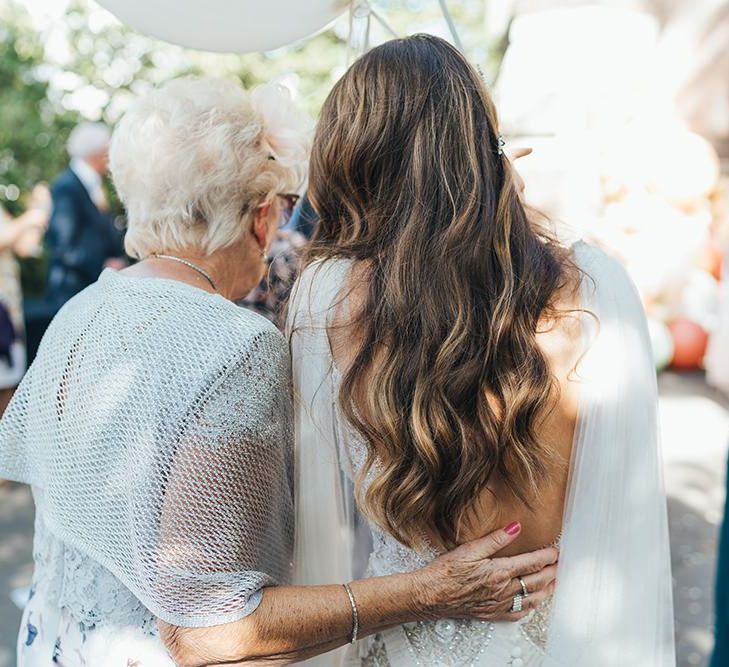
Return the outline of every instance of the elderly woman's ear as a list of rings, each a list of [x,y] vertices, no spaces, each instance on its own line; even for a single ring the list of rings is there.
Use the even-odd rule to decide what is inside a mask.
[[[265,252],[273,232],[270,218],[271,216],[273,204],[269,201],[261,204],[255,208],[251,227],[251,231],[262,252]]]

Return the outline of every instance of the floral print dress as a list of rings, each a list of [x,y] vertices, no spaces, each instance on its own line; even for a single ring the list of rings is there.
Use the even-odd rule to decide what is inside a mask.
[[[139,628],[124,628],[88,626],[74,618],[70,611],[47,601],[38,591],[34,591],[23,615],[18,641],[18,667],[145,667],[174,667],[174,663],[170,658],[158,638],[146,635]]]
[[[108,570],[69,545],[54,537],[46,528],[41,518],[37,516],[34,549],[35,570],[29,600],[24,610],[17,642],[17,667],[175,667],[158,635],[154,616]]]

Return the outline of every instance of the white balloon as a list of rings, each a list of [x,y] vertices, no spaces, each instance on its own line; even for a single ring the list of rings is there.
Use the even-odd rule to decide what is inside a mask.
[[[122,21],[138,31],[171,43],[200,50],[240,53],[271,50],[301,39],[318,31],[339,16],[350,5],[347,0],[108,0],[98,0],[101,5],[113,13]]]

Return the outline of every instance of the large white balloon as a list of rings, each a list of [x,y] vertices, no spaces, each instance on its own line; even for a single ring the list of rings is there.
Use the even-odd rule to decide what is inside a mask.
[[[350,5],[347,0],[114,0],[98,0],[100,4],[112,12],[122,21],[138,31],[171,43],[202,50],[239,53],[270,50],[299,40],[319,30],[340,15]]]

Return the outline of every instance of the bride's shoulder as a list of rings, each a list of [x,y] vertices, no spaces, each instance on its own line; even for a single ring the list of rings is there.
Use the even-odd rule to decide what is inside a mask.
[[[626,268],[618,259],[602,248],[584,241],[579,241],[572,246],[574,261],[582,273],[582,284],[604,293],[619,290],[628,290],[637,294],[635,286]]]
[[[352,261],[345,259],[335,258],[331,259],[316,259],[310,262],[303,267],[292,289],[289,304],[289,317],[304,312],[311,315],[322,313],[330,308],[334,302],[337,295],[345,284],[348,273],[351,269]]]
[[[647,340],[648,333],[645,310],[642,298],[626,267],[615,257],[606,251],[596,246],[581,242],[574,247],[574,259],[582,273],[581,290],[581,301],[584,312],[590,313],[591,317],[584,319],[589,332],[593,332],[594,325],[599,322],[599,328],[612,334],[604,339],[613,343],[628,336],[627,332],[642,331],[641,338]]]
[[[575,261],[581,269],[586,270],[591,267],[606,268],[622,267],[616,259],[607,252],[598,246],[580,239],[572,247],[572,251]]]
[[[344,258],[318,258],[310,261],[303,266],[296,283],[315,281],[320,281],[343,273],[351,269],[352,264],[352,260]]]

